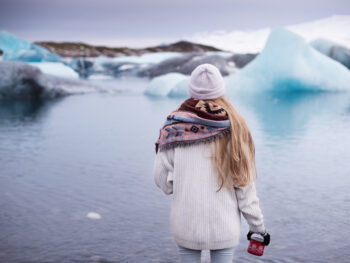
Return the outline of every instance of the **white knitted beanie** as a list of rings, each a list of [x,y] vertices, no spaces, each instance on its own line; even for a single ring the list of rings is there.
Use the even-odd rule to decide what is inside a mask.
[[[200,99],[214,99],[219,97],[224,94],[226,89],[224,80],[218,68],[211,64],[201,64],[195,68],[191,74],[188,91],[190,97]]]

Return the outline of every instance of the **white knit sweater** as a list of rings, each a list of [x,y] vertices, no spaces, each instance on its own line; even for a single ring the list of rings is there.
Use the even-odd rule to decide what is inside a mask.
[[[173,194],[170,221],[171,230],[176,244],[188,248],[200,250],[219,249],[226,248],[238,245],[240,232],[241,212],[249,224],[250,230],[254,232],[265,232],[262,213],[259,207],[259,200],[256,194],[255,182],[243,188],[239,188],[233,187],[231,191],[224,187],[218,192],[216,192],[219,186],[217,178],[217,171],[210,158],[210,145],[212,143],[204,143],[183,147],[178,147],[164,151],[158,151],[154,164],[153,174],[156,185],[163,190],[164,194]]]

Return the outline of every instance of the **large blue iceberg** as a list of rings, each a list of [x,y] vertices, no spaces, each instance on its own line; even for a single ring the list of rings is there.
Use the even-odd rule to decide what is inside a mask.
[[[243,92],[246,91],[251,92],[268,91],[288,92],[311,91],[327,91],[350,90],[350,71],[341,64],[317,51],[307,44],[303,38],[283,28],[272,31],[263,50],[255,59],[239,72],[226,78],[227,89],[229,93]]]
[[[3,53],[3,60],[17,61],[30,62],[36,62],[47,61],[56,62],[61,60],[61,57],[59,55],[52,53],[45,48],[35,44],[26,41],[17,37],[10,33],[6,31],[0,31],[0,49]]]
[[[241,70],[224,78],[226,83],[228,94],[235,94],[256,93],[269,91],[286,93],[287,92],[334,91],[350,91],[350,71],[342,64],[321,53],[308,44],[303,38],[283,28],[272,31],[262,52],[246,66]],[[170,73],[153,79],[145,92],[146,95],[156,96],[183,97],[187,96],[188,77],[177,73]]]

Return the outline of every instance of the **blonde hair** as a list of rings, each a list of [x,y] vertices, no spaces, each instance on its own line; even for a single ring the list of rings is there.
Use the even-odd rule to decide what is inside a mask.
[[[220,105],[222,107],[226,110],[230,123],[231,132],[215,140],[213,144],[215,147],[213,152],[213,149],[211,158],[218,172],[218,178],[221,182],[220,188],[216,192],[220,191],[224,185],[231,190],[233,186],[242,187],[247,185],[252,181],[254,181],[257,177],[255,162],[255,148],[251,133],[244,119],[234,107],[225,95],[215,99],[205,100],[204,101]]]

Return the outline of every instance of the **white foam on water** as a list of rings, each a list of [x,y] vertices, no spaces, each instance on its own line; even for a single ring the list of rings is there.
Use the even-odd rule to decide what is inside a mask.
[[[90,219],[97,220],[102,218],[100,214],[94,212],[90,212],[85,216]]]

